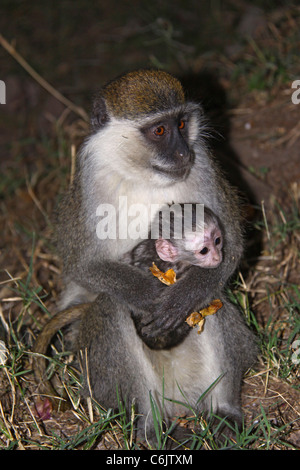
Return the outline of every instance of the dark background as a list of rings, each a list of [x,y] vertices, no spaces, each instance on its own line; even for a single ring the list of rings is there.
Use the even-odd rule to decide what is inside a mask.
[[[34,338],[45,322],[55,311],[61,287],[60,266],[52,241],[53,227],[53,211],[62,192],[69,185],[73,156],[88,131],[88,124],[81,114],[88,113],[93,95],[105,82],[124,72],[141,67],[158,67],[177,75],[182,81],[188,96],[201,102],[205,108],[211,130],[209,140],[217,159],[231,181],[238,186],[243,202],[247,239],[245,259],[233,293],[247,315],[253,315],[251,327],[257,329],[263,353],[256,373],[245,381],[243,404],[248,423],[255,418],[263,404],[273,434],[270,443],[262,430],[256,441],[264,448],[285,448],[285,444],[279,444],[277,437],[299,447],[299,391],[299,369],[291,363],[291,344],[299,335],[299,254],[300,106],[292,103],[292,81],[300,79],[300,5],[298,1],[188,0],[158,1],[82,1],[26,1],[2,0],[0,10],[0,79],[6,83],[6,105],[0,105],[0,291],[2,324],[8,325],[8,332],[1,326],[0,335],[10,347],[11,356],[6,369],[0,369],[0,398],[4,413],[18,429],[18,436],[10,427],[11,439],[0,437],[3,447],[28,446],[28,425],[33,421],[27,405],[33,406],[34,384],[27,363]],[[40,78],[33,78],[19,61],[5,50],[3,37],[30,66],[57,91],[82,109],[79,113],[70,110],[41,86]],[[65,433],[76,433],[78,422],[71,425],[64,414],[52,416],[56,432],[63,427]],[[31,440],[49,446],[51,431],[43,421],[43,439],[31,429]],[[277,431],[285,424],[291,422],[287,430]]]

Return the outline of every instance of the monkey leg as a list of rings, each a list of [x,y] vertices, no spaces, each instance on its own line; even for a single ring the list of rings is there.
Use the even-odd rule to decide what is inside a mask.
[[[81,351],[81,358],[83,367],[85,396],[90,396],[102,406],[107,409],[109,408],[118,409],[121,400],[129,416],[133,404],[136,412],[143,417],[138,420],[139,435],[145,436],[145,425],[150,431],[151,425],[151,417],[148,419],[150,409],[149,392],[157,387],[158,379],[153,369],[149,358],[145,351],[146,346],[137,334],[129,310],[122,305],[112,300],[105,294],[100,294],[83,316],[78,335],[78,345]]]
[[[237,308],[222,297],[223,306],[218,313],[208,318],[203,332],[199,335],[196,330],[192,330],[180,345],[164,350],[150,350],[138,336],[129,311],[121,304],[114,302],[105,294],[100,294],[83,316],[79,334],[79,345],[83,353],[85,382],[85,394],[93,397],[102,407],[118,409],[120,399],[124,402],[129,414],[132,402],[136,407],[136,412],[144,416],[138,420],[138,435],[142,437],[145,433],[153,439],[154,428],[149,399],[149,391],[156,400],[161,395],[163,379],[165,396],[175,403],[181,402],[185,399],[199,411],[225,418],[230,423],[241,425],[242,415],[240,401],[242,374],[254,363],[256,355],[254,336],[247,327]],[[167,399],[164,412],[168,418],[181,414]]]
[[[208,369],[204,374],[202,379],[206,381],[210,377],[215,367],[215,377],[218,370],[219,378],[216,384],[205,399],[205,404],[208,411],[211,409],[212,413],[218,417],[214,421],[216,425],[220,424],[219,418],[224,418],[230,426],[240,428],[242,423],[241,396],[241,388],[243,376],[247,369],[254,365],[257,355],[257,346],[255,336],[247,326],[238,308],[229,302],[226,298],[222,297],[223,306],[218,313],[210,317],[206,323],[203,334],[204,347],[213,360]],[[231,431],[228,427],[224,426],[220,428],[220,432],[224,430],[226,435],[232,435]]]
[[[230,435],[230,426],[234,427],[242,425],[241,394],[242,376],[248,368],[252,366],[256,358],[256,348],[254,336],[245,323],[238,309],[222,297],[223,307],[214,315],[209,317],[205,323],[203,332],[199,335],[196,329],[191,329],[189,334],[182,343],[168,350],[152,351],[155,361],[164,371],[166,397],[170,398],[176,403],[188,403],[198,413],[203,413],[205,417],[219,433]],[[188,408],[180,410],[170,408],[170,416],[181,415],[188,411]],[[220,426],[220,419],[228,422],[229,426]]]

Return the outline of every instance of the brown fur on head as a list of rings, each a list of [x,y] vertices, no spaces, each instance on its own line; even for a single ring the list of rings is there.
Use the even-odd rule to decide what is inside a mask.
[[[116,117],[123,118],[136,118],[139,113],[142,116],[150,114],[158,110],[165,111],[174,108],[174,103],[178,103],[179,106],[185,103],[185,99],[183,90],[179,81],[171,75],[163,71],[157,70],[140,70],[131,72],[112,81],[103,88],[102,94],[106,102],[109,113]]]

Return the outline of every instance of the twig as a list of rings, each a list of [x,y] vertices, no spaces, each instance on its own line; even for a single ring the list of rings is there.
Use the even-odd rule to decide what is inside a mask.
[[[47,214],[44,210],[41,204],[35,194],[29,182],[27,181],[26,180],[27,190],[29,195],[37,207],[44,217],[47,223],[49,223],[49,219]]]
[[[0,410],[3,421],[4,425],[5,424],[7,432],[9,435],[9,440],[11,441],[13,440],[13,436],[10,429],[11,427],[5,416],[2,405],[1,400],[0,401]]]
[[[9,42],[0,34],[0,43],[5,50],[29,73],[34,80],[35,80],[54,97],[68,108],[78,115],[86,121],[88,121],[88,116],[84,109],[78,106],[73,103],[59,92],[31,67],[29,63],[23,58]]]
[[[9,326],[4,317],[3,311],[1,305],[0,306],[0,319],[4,328],[5,329],[8,334],[10,330]]]
[[[76,162],[76,147],[73,143],[71,146],[71,168],[70,181],[70,185],[72,185],[74,181],[75,170]]]
[[[300,416],[300,414],[298,410],[294,407],[286,400],[282,394],[275,390],[269,389],[270,392],[275,393],[282,398],[283,401],[288,404],[290,408],[292,408],[293,411],[299,416]]]
[[[265,212],[264,201],[261,201],[261,202],[263,217],[266,229],[268,240],[270,240],[270,234],[267,221],[266,214]]]
[[[87,348],[85,348],[84,353],[84,358],[81,358],[85,361],[86,369],[86,378],[89,392],[90,396],[88,398],[87,396],[87,401],[89,416],[90,422],[93,423],[94,421],[93,411],[92,402],[92,392],[91,388],[89,372],[89,368],[87,352]]]

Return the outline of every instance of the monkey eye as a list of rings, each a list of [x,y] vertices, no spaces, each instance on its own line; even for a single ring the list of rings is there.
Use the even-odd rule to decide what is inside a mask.
[[[185,128],[185,121],[184,120],[180,120],[178,124],[179,131],[180,130],[181,130]]]
[[[204,247],[200,252],[200,254],[204,255],[208,253],[208,251],[209,251],[207,247]]]
[[[154,134],[158,136],[161,136],[165,134],[165,128],[164,126],[160,126],[158,127],[154,130]]]
[[[219,245],[221,242],[221,238],[219,237],[218,236],[215,240],[215,245]]]

